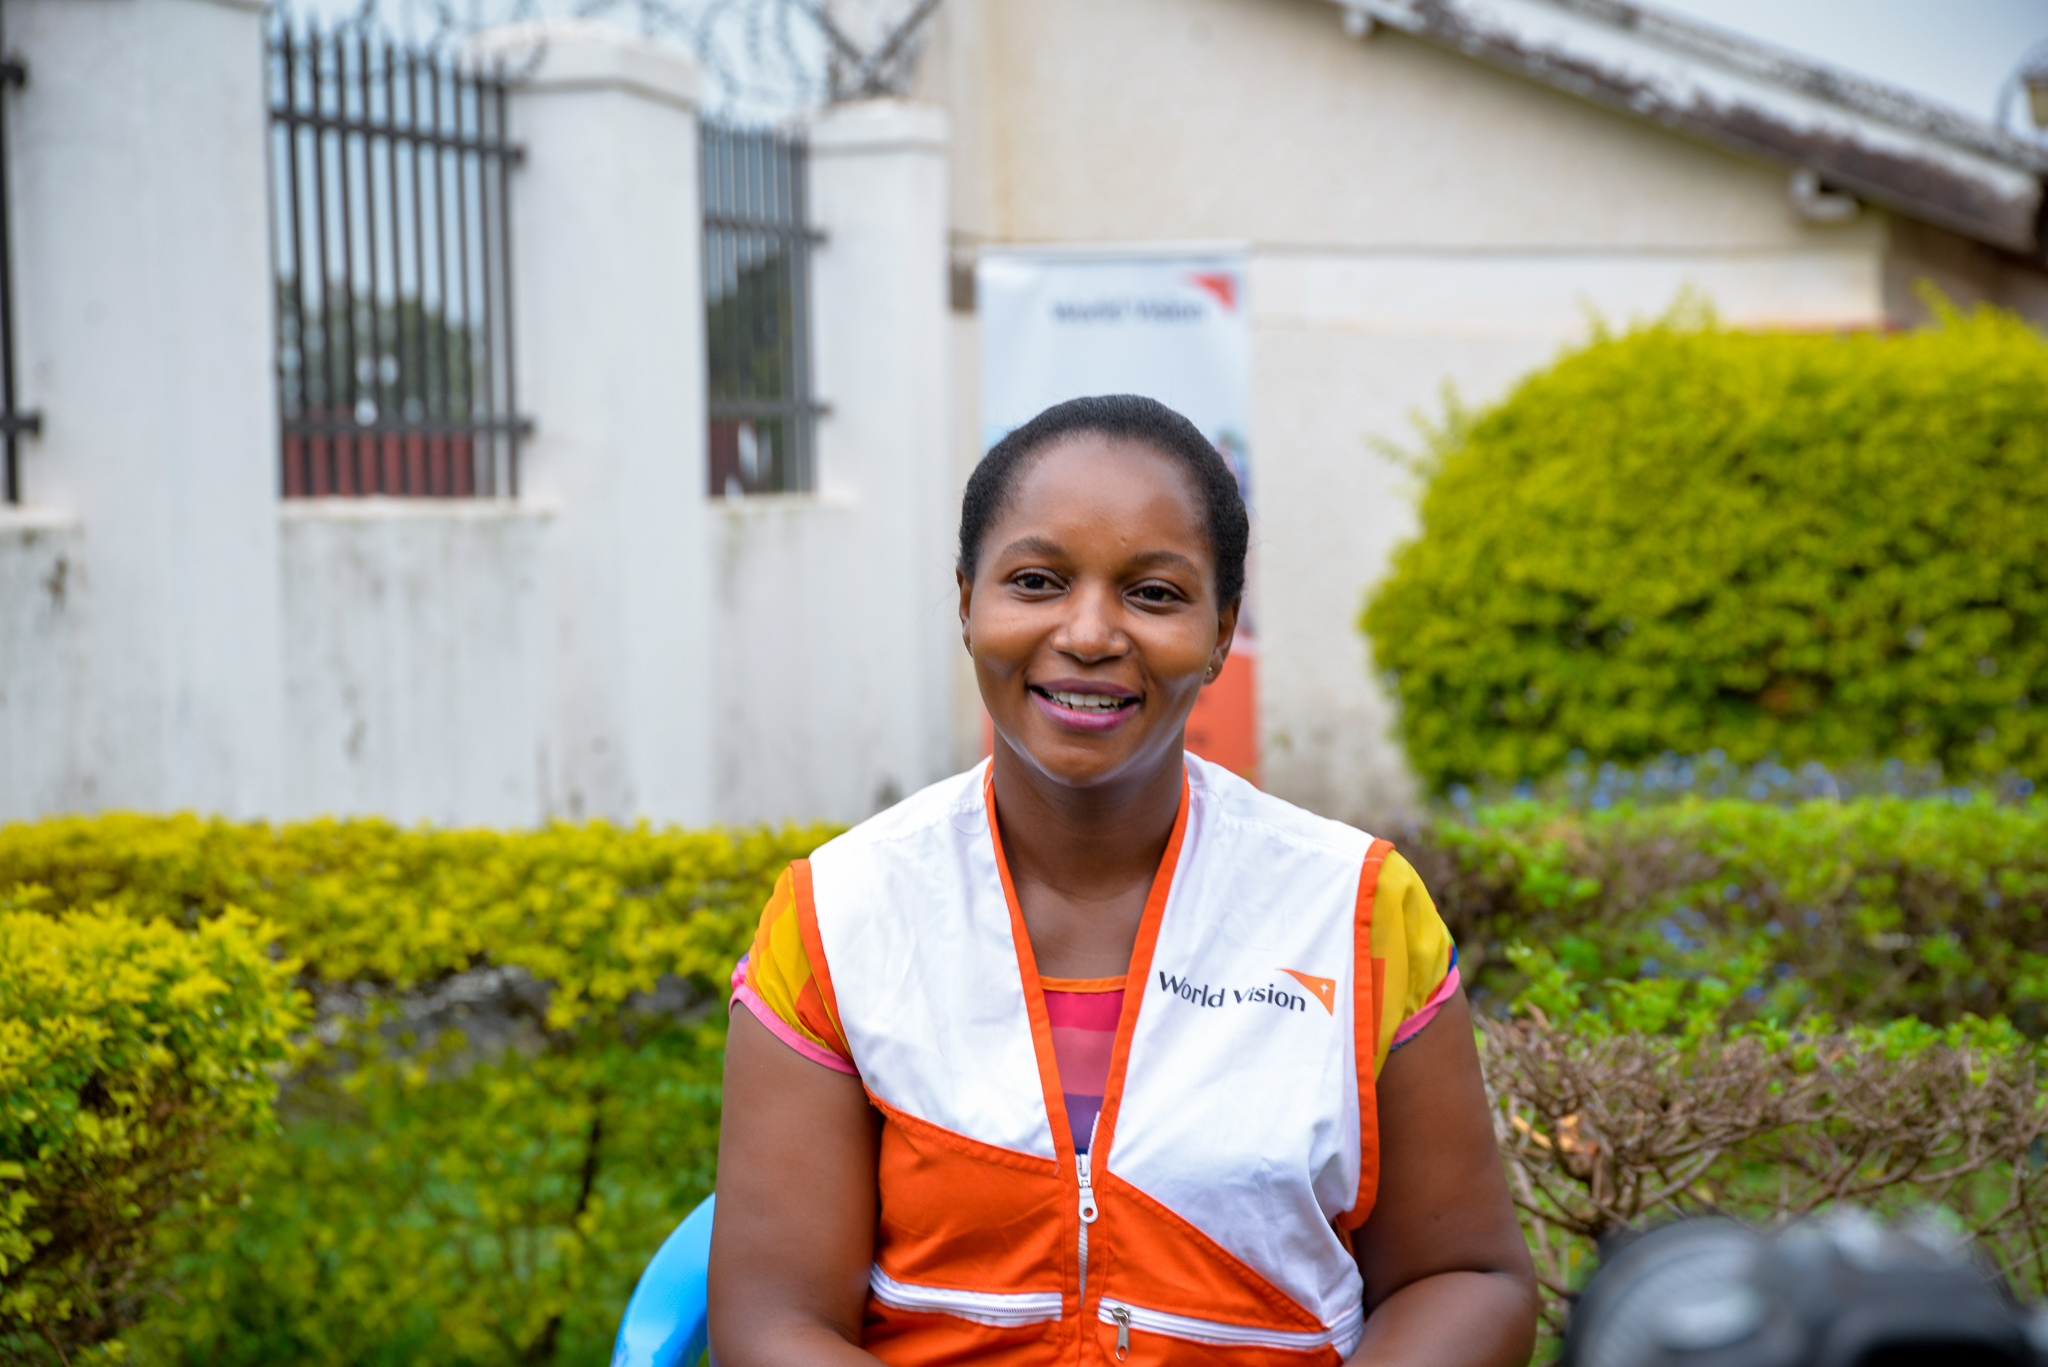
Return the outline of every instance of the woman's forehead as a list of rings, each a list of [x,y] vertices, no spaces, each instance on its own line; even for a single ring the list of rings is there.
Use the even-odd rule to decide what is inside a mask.
[[[1086,432],[1049,445],[1025,461],[994,525],[992,540],[1003,545],[1037,527],[1055,524],[1079,530],[1093,526],[1135,532],[1141,528],[1150,538],[1192,539],[1207,560],[1207,537],[1200,496],[1193,480],[1179,461],[1144,442],[1115,440]]]

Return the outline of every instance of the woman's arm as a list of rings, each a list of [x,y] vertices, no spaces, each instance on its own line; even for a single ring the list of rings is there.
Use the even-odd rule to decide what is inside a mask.
[[[1363,1340],[1349,1363],[1418,1367],[1522,1367],[1532,1352],[1538,1300],[1534,1273],[1503,1175],[1474,1043],[1470,1009],[1461,989],[1444,1003],[1435,1020],[1387,1060],[1376,1083],[1380,1162],[1377,1198],[1371,1215],[1356,1235],[1355,1255],[1365,1282],[1368,1315]]]
[[[716,1215],[709,1271],[710,1333],[716,1359],[723,1367],[873,1366],[877,1360],[859,1349],[877,1217],[877,1117],[858,1079],[812,1062],[780,1042],[743,1005],[733,1011],[726,1058]]]

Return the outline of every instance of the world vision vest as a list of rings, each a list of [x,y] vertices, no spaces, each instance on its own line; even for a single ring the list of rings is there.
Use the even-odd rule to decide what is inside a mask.
[[[1057,1075],[1045,1002],[992,817],[986,766],[934,786],[825,845],[796,867],[797,911],[811,961],[873,1103],[880,1109],[879,1218],[862,1347],[887,1363],[1159,1363],[1226,1356],[1235,1364],[1337,1363],[1357,1346],[1363,1323],[1361,1280],[1345,1245],[1372,1205],[1377,1173],[1373,1064],[1378,1012],[1368,926],[1378,870],[1391,845],[1268,797],[1222,768],[1190,756],[1181,807],[1141,921],[1091,1153],[1076,1158]]]

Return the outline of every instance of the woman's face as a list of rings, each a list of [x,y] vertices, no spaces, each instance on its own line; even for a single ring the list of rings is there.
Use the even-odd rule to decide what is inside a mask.
[[[1148,445],[1079,433],[1029,457],[1006,506],[984,535],[973,582],[960,578],[960,613],[984,701],[1002,743],[1050,779],[1083,788],[1144,776],[1179,753],[1184,725],[1210,669],[1220,670],[1234,631],[1238,608],[1216,602],[1216,571],[1199,494],[1177,462]]]

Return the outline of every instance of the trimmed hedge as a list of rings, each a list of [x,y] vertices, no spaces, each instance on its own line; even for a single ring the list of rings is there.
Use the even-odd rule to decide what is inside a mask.
[[[115,1222],[147,1276],[176,1282],[141,1323],[125,1327],[136,1301],[102,1289],[75,1296],[71,1346],[107,1337],[135,1363],[498,1364],[602,1360],[633,1281],[661,1238],[714,1181],[725,979],[780,868],[830,831],[691,833],[576,825],[528,833],[406,831],[371,821],[267,827],[181,818],[109,817],[0,828],[0,886],[18,888],[0,923],[0,1156],[2,1257],[17,1259],[38,1212],[76,1208],[92,1174],[60,1162],[22,1118],[78,1112],[101,1086],[81,1064],[7,1066],[63,1012],[108,1025],[95,1057],[230,1080],[192,1093],[212,1146],[191,1162],[152,1130],[130,1152],[182,1181]],[[1621,1172],[1587,1160],[1588,1125],[1653,1136],[1665,1079],[1732,1087],[1763,1041],[1801,1036],[1800,1050],[1766,1049],[1790,1091],[1818,1108],[1737,1133],[1699,1189],[1758,1212],[1787,1191],[1774,1169],[1899,1138],[1885,1127],[1916,1094],[1983,1119],[1987,1182],[2014,1179],[2009,1149],[2033,1141],[2034,1112],[1991,1115],[1971,1088],[2029,1089],[2048,1007],[2048,804],[1897,798],[1767,804],[1688,798],[1591,812],[1553,803],[1507,803],[1393,832],[1439,898],[1487,1024],[1485,1054],[1546,1267],[1562,1287],[1581,1269]],[[196,986],[198,967],[163,970],[158,1005],[123,1014],[98,1005],[141,965],[208,965],[227,993]],[[1897,1098],[1843,1060],[1875,1048],[1910,1062]],[[1978,1209],[1974,1175],[1951,1194],[1991,1237],[2015,1237],[2012,1221]],[[37,1360],[16,1316],[8,1360]],[[276,1068],[290,1062],[273,1126],[265,1121]],[[286,1053],[285,1034],[310,1006],[315,1025]],[[1837,1093],[1868,1109],[1829,1120]],[[1918,1172],[1952,1172],[1945,1148]],[[1646,1213],[1695,1199],[1691,1187]]]
[[[276,1107],[282,1125],[213,1157],[213,1172],[234,1174],[243,1196],[142,1213],[179,1292],[119,1340],[131,1361],[166,1363],[455,1364],[604,1360],[633,1281],[662,1238],[713,1184],[726,979],[780,870],[831,833],[822,827],[771,832],[673,832],[592,824],[521,833],[408,831],[375,821],[267,825],[119,815],[0,828],[0,885],[33,888],[29,928],[60,926],[86,904],[110,927],[150,927],[151,940],[202,945],[251,925],[237,907],[252,909],[318,1013]],[[76,1175],[30,1160],[30,1182],[60,1189]],[[115,1025],[121,1047],[147,1050],[147,1022]],[[109,929],[106,953],[115,965],[143,952]],[[56,1093],[84,1095],[84,1081],[57,1078]],[[101,1313],[101,1339],[125,1322]],[[266,1105],[276,1079],[256,1076]],[[0,1031],[16,1016],[0,1002]]]
[[[0,1358],[13,1363],[72,1360],[133,1324],[164,1287],[165,1259],[155,1236],[177,1210],[198,1218],[230,1208],[243,1192],[243,1174],[220,1159],[232,1145],[268,1131],[276,1081],[271,1070],[289,1057],[288,1036],[305,1021],[288,963],[275,962],[263,951],[269,930],[231,907],[193,931],[94,907],[57,911],[40,891],[0,892]]]
[[[1400,728],[1412,765],[1431,784],[1513,781],[1556,771],[1575,748],[1597,763],[1722,750],[1738,765],[1774,755],[1785,762],[1938,761],[1952,777],[2048,776],[2048,700],[2034,696],[2048,671],[2048,342],[2018,318],[1986,309],[1911,334],[1808,336],[1738,334],[1680,318],[1595,342],[1522,383],[1503,403],[1440,432],[1417,539],[1402,550],[1360,620],[1401,711]]]
[[[2048,1034],[2048,801],[2000,804],[1982,797],[1970,800],[1876,798],[1777,805],[1723,798],[1583,811],[1548,803],[1510,802],[1400,833],[1454,932],[1479,1005],[1498,1011],[1527,986],[1530,970],[1555,962],[1570,970],[1596,1006],[1609,1000],[1609,983],[1736,976],[1738,1013],[1787,1019],[1810,1011],[1869,1023],[1911,1017],[1942,1026],[1967,1016],[2007,1017],[2032,1037]],[[1531,957],[1519,968],[1505,952],[1519,941]]]

